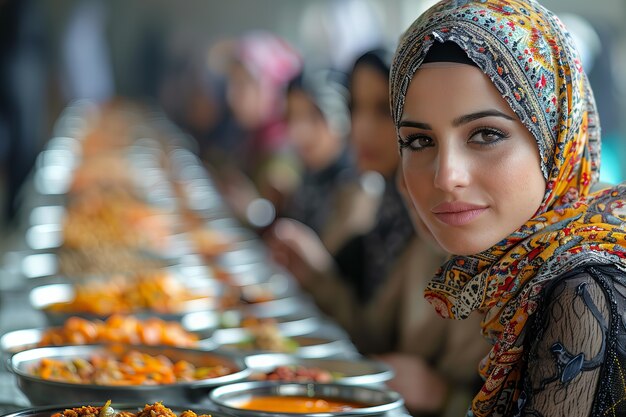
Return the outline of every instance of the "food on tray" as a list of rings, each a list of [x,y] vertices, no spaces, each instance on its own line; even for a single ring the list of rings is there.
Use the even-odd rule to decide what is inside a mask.
[[[164,261],[140,252],[135,249],[116,246],[103,246],[98,248],[92,247],[84,247],[72,249],[62,248],[58,252],[59,271],[60,275],[73,278],[94,275],[104,275],[116,273],[124,273],[157,269],[167,266]]]
[[[51,304],[46,310],[53,312],[82,313],[104,316],[114,314],[127,314],[149,310],[163,314],[180,312],[184,310],[185,304],[193,300],[199,300],[207,297],[193,292],[180,281],[165,271],[154,271],[139,274],[133,277],[115,275],[105,280],[96,280],[74,285],[74,298],[67,302]]]
[[[275,322],[271,320],[260,320],[253,323],[247,324],[243,327],[250,333],[248,339],[237,344],[240,349],[247,350],[259,350],[283,353],[294,353],[299,347],[298,343],[292,339],[281,334],[280,330]]]
[[[275,318],[262,318],[249,314],[245,314],[238,310],[226,310],[221,313],[219,325],[220,328],[238,328],[242,327],[247,328],[254,327],[262,323],[267,323],[276,324],[277,322]]]
[[[364,404],[339,400],[312,397],[298,396],[260,396],[253,397],[236,406],[242,409],[270,412],[299,413],[320,413],[343,412],[365,407]]]
[[[46,380],[69,383],[118,386],[135,385],[152,385],[171,384],[179,382],[190,382],[219,377],[233,373],[233,370],[223,365],[205,366],[197,367],[188,361],[182,360],[174,362],[164,355],[152,355],[135,350],[130,350],[123,354],[117,355],[112,352],[107,354],[94,354],[89,359],[78,357],[71,359],[62,359],[46,358],[42,359],[29,370],[32,375]]]
[[[86,191],[72,199],[68,205],[63,227],[63,246],[71,248],[92,247],[99,247],[111,245],[159,250],[165,246],[165,238],[172,234],[171,225],[162,213],[143,202],[127,191],[119,188],[108,188],[102,189],[95,188]]]
[[[243,303],[251,304],[267,302],[276,299],[275,295],[272,292],[269,288],[263,286],[257,285],[252,285],[250,286],[242,287],[240,292],[241,292],[240,298]]]
[[[223,232],[204,227],[199,228],[192,228],[189,233],[191,239],[195,246],[197,251],[201,254],[208,257],[215,257],[231,249],[233,245],[233,240]]]
[[[132,170],[127,160],[121,152],[109,152],[99,155],[95,155],[83,160],[81,165],[74,170],[70,193],[75,194],[80,193],[90,189],[99,188],[120,187],[129,190],[133,190]]]
[[[328,383],[340,378],[342,375],[319,368],[310,368],[300,365],[281,365],[268,372],[256,372],[251,375],[249,379],[264,381],[262,380],[289,382],[307,382]]]
[[[62,327],[52,328],[45,331],[38,346],[77,345],[110,342],[150,345],[164,345],[180,347],[193,347],[197,345],[198,336],[187,331],[177,322],[167,321],[154,317],[142,320],[132,316],[113,315],[105,321],[99,320],[89,320],[78,317],[70,317]]]
[[[160,401],[153,404],[146,404],[143,409],[136,412],[126,411],[128,410],[118,411],[113,409],[109,401],[103,407],[95,406],[85,406],[68,409],[51,415],[50,417],[211,417],[211,414],[197,414],[190,410],[184,411],[178,416],[170,409],[164,406]]]

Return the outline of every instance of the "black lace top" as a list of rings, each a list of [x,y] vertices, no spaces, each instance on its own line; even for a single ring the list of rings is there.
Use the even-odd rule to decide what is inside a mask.
[[[526,339],[530,345],[523,393],[519,401],[520,416],[612,416],[626,416],[626,274],[613,267],[599,266],[586,266],[555,280],[550,286],[545,288],[543,308],[536,313],[534,322]]]

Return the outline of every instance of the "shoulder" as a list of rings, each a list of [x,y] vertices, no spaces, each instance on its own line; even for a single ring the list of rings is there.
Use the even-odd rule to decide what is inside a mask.
[[[591,411],[613,402],[605,390],[598,388],[610,383],[621,369],[607,362],[607,358],[619,357],[626,358],[626,353],[620,350],[615,335],[624,333],[619,312],[624,310],[626,273],[613,266],[601,266],[593,265],[578,268],[555,278],[544,288],[542,301],[527,339],[529,347],[525,387],[526,404],[525,409],[529,414],[547,416],[557,411],[562,415],[565,409],[578,410],[573,415],[600,415]]]
[[[589,304],[589,294],[593,294],[602,304],[613,303],[617,297],[626,295],[626,291],[619,291],[623,288],[626,289],[626,271],[621,270],[612,265],[584,265],[561,275],[552,280],[543,290],[544,300],[544,306],[547,306],[556,300],[563,299],[569,299],[580,297],[587,300],[587,304]]]
[[[593,326],[599,325],[604,329],[608,328],[616,293],[616,284],[625,279],[625,273],[613,266],[600,266],[593,265],[580,267],[554,278],[543,290],[542,302],[537,315],[535,328],[539,334],[556,321],[567,322],[576,327],[578,331],[587,330],[584,326]],[[581,320],[581,316],[587,316],[590,320]]]

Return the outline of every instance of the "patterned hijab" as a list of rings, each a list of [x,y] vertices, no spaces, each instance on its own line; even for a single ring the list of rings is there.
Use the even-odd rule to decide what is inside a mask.
[[[483,334],[495,345],[478,369],[486,382],[473,401],[470,416],[508,415],[514,412],[520,394],[524,355],[524,332],[529,318],[537,309],[542,289],[550,279],[585,264],[610,264],[626,269],[626,185],[621,185],[590,195],[590,188],[598,179],[600,135],[594,99],[571,37],[556,16],[532,0],[444,0],[434,6],[417,19],[402,37],[391,70],[391,104],[395,124],[399,125],[409,84],[433,43],[450,41],[460,46],[474,63],[486,74],[536,140],[541,158],[541,169],[547,184],[543,201],[534,217],[516,231],[491,248],[473,256],[453,256],[438,272],[426,290],[426,297],[442,316],[463,319],[476,310],[486,314],[482,324]]]

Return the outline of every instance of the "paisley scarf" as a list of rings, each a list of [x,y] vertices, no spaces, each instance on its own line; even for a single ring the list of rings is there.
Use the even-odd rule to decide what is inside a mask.
[[[431,8],[417,19],[402,37],[391,70],[391,104],[394,121],[399,124],[409,83],[433,43],[451,41],[460,46],[474,63],[486,74],[536,140],[541,158],[541,168],[547,185],[542,203],[534,217],[512,234],[484,252],[470,256],[453,256],[437,273],[424,294],[442,316],[463,319],[476,309],[486,315],[482,323],[483,333],[494,345],[479,367],[479,371],[485,380],[483,387],[474,399],[468,416],[507,415],[515,413],[521,387],[524,364],[524,336],[529,318],[538,308],[542,288],[552,279],[585,264],[612,264],[622,269],[626,268],[626,185],[620,185],[592,194],[589,189],[597,180],[599,173],[600,132],[593,95],[571,37],[556,16],[532,0],[444,0]]]

